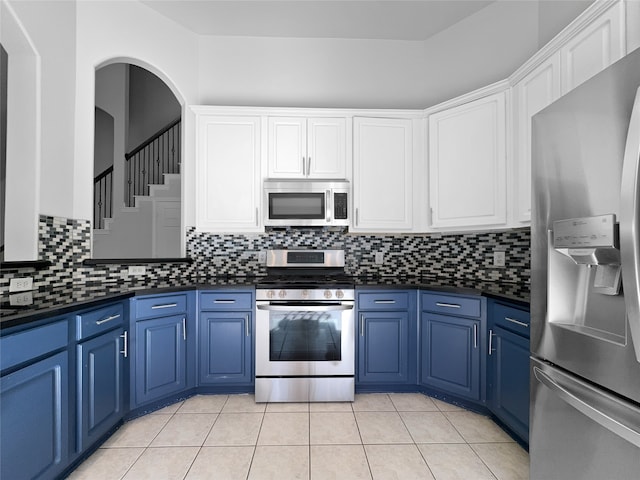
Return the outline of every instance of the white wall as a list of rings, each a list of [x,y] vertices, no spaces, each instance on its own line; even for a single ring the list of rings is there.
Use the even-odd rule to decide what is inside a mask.
[[[338,39],[231,37],[201,36],[200,41],[200,99],[202,104],[316,107],[397,108],[424,108],[507,77],[538,48],[537,2],[498,1],[493,4],[424,42]]]
[[[170,87],[183,107],[183,118],[187,117],[183,125],[183,137],[192,138],[193,116],[184,115],[185,105],[198,103],[197,86],[197,61],[198,43],[195,35],[140,3],[128,1],[94,1],[77,3],[76,84],[76,119],[75,130],[74,207],[73,218],[91,218],[91,208],[93,164],[92,158],[93,142],[94,77],[96,67],[116,62],[125,62],[138,65],[156,74]],[[193,184],[194,152],[193,142],[184,142],[182,155],[183,161],[183,186]],[[183,215],[186,225],[194,225],[193,207],[195,199],[191,196],[185,195]],[[185,192],[194,192],[193,188],[184,188]]]

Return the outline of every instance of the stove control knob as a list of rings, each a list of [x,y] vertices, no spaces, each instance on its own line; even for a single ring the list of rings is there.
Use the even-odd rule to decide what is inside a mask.
[[[335,295],[338,299],[342,299],[344,296],[344,292],[341,290],[337,290]]]
[[[305,299],[309,297],[309,291],[305,289],[306,290],[302,290],[301,295],[301,297]]]
[[[271,290],[267,291],[267,295],[266,293],[267,298],[272,299],[274,297],[275,293],[273,290]]]
[[[324,296],[326,299],[330,299],[332,296],[332,292],[329,290],[325,290],[324,292]]]
[[[286,291],[284,290],[280,290],[279,295],[280,298],[285,298],[286,296]]]

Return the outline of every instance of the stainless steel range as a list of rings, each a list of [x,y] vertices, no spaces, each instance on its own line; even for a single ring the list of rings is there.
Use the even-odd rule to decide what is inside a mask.
[[[349,277],[344,274],[344,250],[272,250],[267,253],[267,265],[268,275],[256,290],[256,360],[255,397],[257,402],[354,401],[355,345],[354,289]]]

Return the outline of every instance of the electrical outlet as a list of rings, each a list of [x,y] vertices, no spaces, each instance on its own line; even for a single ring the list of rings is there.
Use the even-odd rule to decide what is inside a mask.
[[[33,289],[33,277],[23,277],[19,278],[14,278],[10,279],[9,292],[19,292],[28,291]]]
[[[261,264],[266,264],[267,256],[267,252],[265,251],[259,251],[258,254],[258,263]]]
[[[143,266],[129,266],[128,269],[128,275],[133,276],[140,276],[145,274],[146,272],[146,266],[142,265]]]
[[[493,266],[496,267],[505,267],[506,265],[506,252],[504,251],[494,251],[493,254]]]
[[[31,291],[19,293],[11,294],[10,293],[9,298],[10,306],[25,306],[33,304],[33,293]]]
[[[384,264],[384,253],[382,252],[376,252],[375,255],[375,264],[381,265]]]

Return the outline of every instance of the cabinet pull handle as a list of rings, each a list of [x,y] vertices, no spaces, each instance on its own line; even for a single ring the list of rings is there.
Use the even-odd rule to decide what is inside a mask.
[[[177,303],[170,303],[172,304],[166,304],[154,305],[150,308],[154,309],[158,309],[169,308],[177,307]]]
[[[473,326],[474,347],[474,348],[478,348],[478,338],[477,334],[478,334],[477,328],[477,324],[474,323]]]
[[[309,176],[311,172],[310,173],[311,165],[311,159],[310,155],[307,159],[307,176]]]
[[[231,304],[235,303],[235,300],[233,299],[215,299],[214,302],[216,304]]]
[[[184,340],[186,341],[186,317],[183,317],[182,321],[183,339]]]
[[[530,326],[526,323],[509,317],[504,317],[505,320],[518,325],[521,326],[528,328]]]
[[[489,356],[492,355],[493,350],[494,351],[492,347],[492,338],[495,334],[493,333],[492,329],[489,330],[488,347],[488,354]]]
[[[454,308],[458,309],[462,307],[458,304],[454,304],[437,302],[435,306],[449,308]]]
[[[374,303],[377,304],[394,304],[397,302],[394,300],[375,300]]]
[[[249,323],[249,314],[245,315],[245,334],[247,337],[250,336]]]
[[[306,176],[307,174],[305,168],[305,158],[303,155],[302,160],[302,172],[303,176]]]
[[[101,325],[105,323],[109,322],[118,318],[120,318],[121,315],[120,314],[116,314],[107,317],[95,322],[96,325]]]
[[[257,207],[255,210],[255,225],[258,226],[259,226],[259,211]]]
[[[360,316],[360,336],[364,337],[364,322],[365,324],[364,316],[362,313]]]
[[[358,226],[359,222],[359,210],[357,207],[355,210],[355,225]]]
[[[128,331],[125,330],[123,334],[119,336],[121,337],[119,338],[123,338],[123,350],[120,351],[121,354],[123,354],[124,358],[128,358]]]

